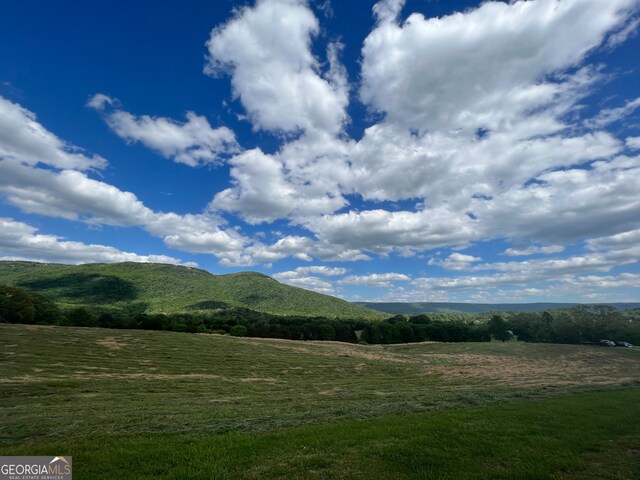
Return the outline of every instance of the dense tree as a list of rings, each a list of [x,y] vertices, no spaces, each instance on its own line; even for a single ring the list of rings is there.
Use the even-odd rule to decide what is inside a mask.
[[[72,326],[87,327],[94,327],[98,326],[98,321],[97,317],[90,312],[84,308],[80,307],[71,310],[67,312],[65,316],[66,316],[68,324]]]
[[[372,344],[383,344],[427,341],[456,342],[502,340],[510,339],[512,331],[521,341],[568,343],[596,342],[600,339],[624,340],[636,344],[640,343],[640,309],[621,312],[608,306],[578,306],[568,309],[537,313],[515,313],[463,315],[459,314],[441,314],[405,316],[396,315],[384,321],[340,320],[321,317],[281,316],[258,312],[245,308],[227,307],[209,313],[205,312],[154,314],[140,312],[141,304],[136,304],[135,308],[96,312],[89,308],[79,307],[65,311],[63,316],[59,308],[46,297],[20,288],[0,286],[0,322],[65,325],[112,328],[134,328],[196,333],[230,333],[241,336],[303,340],[335,340],[354,343],[358,341],[357,331],[362,341]]]
[[[508,340],[511,336],[508,324],[502,316],[498,315],[493,315],[488,323],[488,331],[491,336],[497,340],[504,341]]]
[[[334,340],[336,335],[333,326],[327,323],[323,323],[318,326],[318,335],[317,333],[318,340],[326,340],[324,341]]]
[[[0,316],[5,322],[12,323],[22,323],[31,324],[35,322],[35,316],[36,310],[32,300],[32,294],[24,290],[18,288],[6,286],[0,286]]]
[[[230,335],[238,337],[243,337],[247,335],[247,327],[238,324],[232,327],[229,332]]]
[[[430,317],[428,315],[424,314],[420,314],[418,315],[412,316],[409,318],[409,322],[413,324],[427,324],[431,322],[432,321]]]

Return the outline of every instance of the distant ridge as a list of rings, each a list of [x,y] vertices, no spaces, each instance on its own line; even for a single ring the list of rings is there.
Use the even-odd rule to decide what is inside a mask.
[[[0,261],[0,285],[14,286],[44,294],[63,308],[88,307],[98,311],[108,311],[133,313],[173,313],[203,311],[239,307],[277,315],[318,316],[330,318],[383,318],[387,316],[373,310],[335,297],[283,284],[265,275],[255,272],[245,272],[217,275],[199,269],[163,264],[124,262],[126,263],[70,265],[47,263],[10,261]]]
[[[567,308],[579,305],[578,303],[524,303],[520,304],[512,303],[497,304],[467,303],[425,302],[406,303],[396,302],[385,303],[375,302],[356,302],[360,305],[382,312],[390,314],[412,314],[435,313],[483,313],[495,311],[528,312],[535,312],[563,308]],[[640,308],[640,303],[603,303],[620,310]]]

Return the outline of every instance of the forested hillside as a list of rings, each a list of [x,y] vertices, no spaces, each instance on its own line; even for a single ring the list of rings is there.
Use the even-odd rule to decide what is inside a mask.
[[[167,313],[208,311],[233,307],[244,307],[260,312],[282,315],[321,316],[332,318],[385,318],[385,315],[355,304],[330,296],[283,284],[265,275],[253,271],[222,275],[213,275],[203,270],[166,264],[130,263],[71,265],[0,261],[0,285],[14,286],[45,295],[63,308],[86,307],[100,311],[125,312],[129,314],[148,313]]]

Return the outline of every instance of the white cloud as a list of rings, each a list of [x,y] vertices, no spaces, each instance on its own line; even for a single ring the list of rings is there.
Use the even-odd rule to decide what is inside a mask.
[[[614,48],[625,42],[627,39],[636,35],[640,24],[640,18],[632,18],[620,29],[609,36],[606,43],[609,48]]]
[[[174,213],[157,212],[149,208],[131,192],[123,191],[112,185],[91,178],[85,173],[72,169],[57,171],[37,167],[24,156],[3,154],[4,159],[0,159],[0,190],[8,202],[25,212],[78,221],[94,225],[107,225],[125,227],[141,227],[153,235],[160,237],[170,247],[195,253],[209,253],[215,255],[228,264],[244,263],[243,250],[247,241],[233,230],[220,229],[221,220],[214,216],[201,214],[191,215],[178,215]],[[84,162],[57,161],[65,156],[64,143],[34,121],[35,116],[12,103],[0,103],[0,108],[6,106],[26,123],[23,128],[33,133],[21,135],[25,143],[37,149],[44,149],[43,145],[48,142],[46,147],[54,157],[45,163],[61,168],[69,162],[73,168],[84,168]],[[0,149],[4,152],[18,143],[15,139],[8,143],[1,139]]]
[[[319,23],[303,0],[259,0],[255,6],[239,9],[229,22],[214,29],[207,44],[209,55],[205,72],[211,75],[218,75],[224,72],[230,73],[235,97],[240,99],[256,129],[290,132],[301,130],[321,130],[333,133],[339,132],[347,119],[345,108],[348,102],[348,93],[343,75],[345,71],[338,68],[335,52],[329,54],[331,69],[323,79],[319,63],[310,50],[311,39],[319,33]]]
[[[597,2],[579,3],[544,0],[536,2],[488,3],[475,10],[429,21],[416,14],[400,25],[395,22],[403,2],[383,2],[376,7],[379,24],[369,36],[363,49],[363,81],[360,94],[369,104],[387,115],[383,121],[368,128],[359,142],[309,132],[294,142],[286,143],[277,154],[268,155],[257,149],[232,158],[232,187],[217,194],[209,208],[234,213],[253,224],[285,218],[310,230],[319,245],[386,254],[394,250],[405,255],[440,246],[465,245],[478,240],[502,237],[546,241],[552,232],[563,232],[559,241],[576,240],[592,234],[604,224],[608,233],[628,226],[614,224],[620,217],[615,201],[633,203],[630,198],[617,199],[605,186],[607,201],[598,206],[598,196],[588,196],[591,182],[625,190],[634,180],[615,174],[588,174],[577,206],[567,196],[569,178],[578,179],[574,170],[567,174],[556,172],[599,159],[609,159],[623,148],[620,141],[603,131],[576,135],[565,122],[577,102],[602,78],[597,69],[582,64],[586,54],[602,43],[607,34],[624,24],[631,1],[617,0],[603,7]],[[392,211],[365,204],[359,212],[350,207],[346,195],[359,194],[366,201],[395,201],[415,198],[416,211]],[[214,32],[213,38],[229,27],[238,37],[248,18],[269,2],[260,2],[254,10],[243,9],[232,22]],[[583,223],[579,213],[593,207],[602,214]],[[577,218],[558,230],[558,218],[571,219]],[[537,207],[530,211],[526,205],[530,199]],[[523,210],[520,222],[512,213]],[[308,50],[295,50],[303,58]],[[478,137],[478,128],[486,129],[486,133]],[[562,200],[554,206],[558,193]]]
[[[440,261],[435,259],[431,259],[428,263],[428,265],[437,265],[441,266],[446,269],[451,270],[465,270],[469,268],[472,264],[478,262],[482,260],[481,258],[455,252],[447,257],[445,260]]]
[[[297,268],[296,271],[287,271],[274,274],[273,277],[277,280],[286,284],[315,291],[320,293],[329,294],[334,294],[335,292],[332,284],[331,283],[314,276],[309,275]]]
[[[512,247],[506,249],[503,253],[504,255],[513,256],[527,256],[539,254],[549,254],[560,253],[564,251],[565,247],[561,245],[537,246],[533,245],[528,247],[516,248]]]
[[[163,239],[164,243],[169,247],[188,252],[211,254],[217,256],[224,265],[233,265],[245,263],[243,251],[248,240],[232,229],[223,230],[220,226],[223,222],[218,218],[204,214],[194,214],[180,215],[173,213],[155,212],[142,227],[148,232]]]
[[[452,277],[415,278],[412,282],[415,291],[408,293],[417,297],[426,295],[432,291],[485,291],[498,288],[528,287],[539,283],[555,285],[574,284],[581,278],[592,275],[596,272],[608,272],[617,267],[638,263],[640,256],[640,248],[635,244],[628,247],[610,251],[602,251],[573,256],[564,259],[540,260],[488,263],[470,267],[471,274]],[[575,295],[575,292],[563,291],[558,290],[554,295]]]
[[[609,236],[595,238],[587,240],[586,245],[588,250],[594,251],[611,250],[616,251],[629,248],[640,244],[640,229],[635,229]]]
[[[314,274],[326,276],[339,276],[343,275],[347,272],[347,268],[334,267],[330,267],[322,265],[320,266],[297,267],[295,271],[302,274]]]
[[[194,167],[204,164],[215,164],[220,162],[223,157],[239,152],[240,148],[232,131],[226,127],[212,128],[206,118],[190,111],[186,113],[187,122],[179,122],[165,117],[152,117],[148,115],[137,116],[119,109],[113,110],[106,109],[106,105],[113,105],[115,101],[102,94],[95,94],[86,105],[102,112],[105,120],[111,129],[120,137],[129,142],[139,142],[156,151],[166,158]]]
[[[88,224],[133,227],[137,226],[162,239],[170,247],[195,253],[208,253],[218,256],[224,264],[244,264],[243,251],[247,240],[233,230],[220,228],[221,220],[213,216],[202,214],[178,215],[174,213],[156,212],[144,205],[133,193],[120,190],[116,187],[90,178],[83,173],[72,170],[58,172],[26,166],[11,160],[1,160],[0,165],[0,190],[9,202],[25,212],[80,221]]]
[[[141,227],[174,249],[216,255],[225,266],[269,263],[289,257],[304,261],[358,261],[391,254],[410,255],[441,247],[466,247],[481,240],[504,239],[514,244],[503,253],[510,256],[561,253],[564,244],[583,242],[588,253],[558,260],[480,264],[479,258],[457,253],[431,263],[458,271],[469,270],[473,275],[415,281],[436,296],[460,290],[479,297],[497,289],[543,292],[545,286],[524,287],[524,283],[561,281],[630,264],[640,210],[640,157],[621,155],[640,147],[636,136],[624,141],[601,129],[637,109],[638,98],[585,119],[581,102],[607,78],[604,66],[587,64],[588,54],[599,47],[616,44],[633,34],[635,0],[544,0],[482,3],[479,8],[444,17],[427,19],[416,13],[402,21],[403,0],[385,0],[374,7],[376,26],[364,42],[359,95],[376,119],[359,139],[349,138],[343,128],[348,120],[349,85],[345,68],[339,60],[342,44],[328,37],[326,54],[314,56],[311,43],[321,32],[318,21],[304,0],[260,0],[253,6],[236,9],[233,18],[213,30],[207,45],[209,55],[205,70],[212,75],[230,74],[234,95],[240,100],[255,130],[271,131],[282,144],[273,152],[256,147],[241,153],[231,130],[213,129],[205,118],[189,112],[184,123],[162,117],[137,116],[120,109],[117,101],[101,93],[91,98],[87,105],[101,112],[117,134],[130,141],[138,141],[174,160],[192,165],[215,162],[230,154],[230,185],[215,195],[204,213],[182,215],[155,211],[127,192],[75,170],[100,166],[100,159],[77,152],[35,122],[34,137],[0,136],[0,148],[7,151],[0,160],[0,188],[9,202],[25,211],[91,223]],[[220,212],[229,213],[252,225],[283,220],[297,229],[278,234],[272,243],[243,236],[241,228],[226,228]],[[344,269],[310,266],[279,274],[282,278],[329,292],[325,276]],[[12,133],[35,120],[35,115],[7,101]],[[33,167],[43,161],[24,146],[39,143],[52,159],[45,162],[63,172]],[[393,286],[393,279],[369,276],[346,277],[362,284]]]
[[[537,182],[521,187],[512,188],[489,202],[476,202],[472,210],[490,235],[492,231],[517,239],[527,239],[544,243],[570,243],[580,239],[614,234],[635,228],[640,214],[640,200],[636,192],[640,179],[640,157],[632,158],[621,156],[609,161],[594,162],[592,169],[580,168],[550,172],[537,177]]]
[[[82,153],[82,149],[65,142],[47,130],[38,122],[34,113],[0,96],[0,159],[8,159],[30,165],[45,164],[57,168],[85,170],[92,168],[104,168],[107,164],[106,160],[97,155],[90,157]]]
[[[607,32],[623,24],[634,0],[614,0],[604,3],[597,1],[578,1],[541,0],[528,2],[486,2],[477,9],[440,18],[425,19],[421,14],[413,13],[401,25],[392,20],[402,2],[389,1],[378,3],[378,15],[383,20],[366,39],[363,48],[362,85],[360,93],[362,100],[380,112],[385,112],[389,121],[422,131],[436,129],[444,130],[457,129],[473,133],[479,127],[491,129],[501,128],[501,124],[527,114],[534,108],[546,107],[557,101],[563,85],[547,80],[548,76],[579,64],[588,52],[601,44]]]
[[[115,99],[104,94],[98,93],[89,98],[86,104],[86,106],[94,109],[100,111],[104,110],[108,106],[120,105],[116,98]]]
[[[329,294],[335,294],[335,290],[333,284],[314,275],[319,275],[327,277],[340,276],[346,274],[346,269],[334,267],[321,266],[317,266],[299,267],[294,270],[280,272],[273,275],[274,278],[284,283],[302,288],[309,289],[320,293]]]
[[[610,124],[618,121],[632,114],[637,109],[640,107],[640,97],[633,100],[627,101],[625,105],[621,107],[606,109],[601,110],[596,117],[587,121],[587,125],[594,128],[601,128]]]
[[[128,226],[145,224],[153,213],[132,193],[122,191],[111,185],[90,178],[83,173],[73,170],[64,170],[60,172],[30,167],[13,160],[1,160],[0,165],[0,189],[6,196],[9,202],[27,212],[75,220],[82,220],[89,223]]]
[[[464,213],[452,211],[445,206],[426,211],[410,212],[403,211],[391,212],[382,209],[331,215],[326,215],[317,219],[312,219],[306,224],[318,237],[324,243],[343,246],[350,249],[363,250],[385,254],[394,251],[407,253],[450,245],[464,244],[476,237],[474,221]]]
[[[379,23],[389,23],[394,22],[397,20],[404,5],[404,0],[381,0],[373,6],[373,12],[376,18]]]
[[[627,137],[625,142],[627,147],[631,149],[638,150],[640,150],[640,136],[638,137]]]
[[[164,255],[141,255],[129,252],[124,252],[110,246],[91,244],[66,240],[57,236],[37,233],[38,229],[30,225],[7,218],[0,218],[0,260],[16,259],[66,263],[73,264],[102,262],[106,263],[125,262],[164,263],[197,267],[196,263],[190,262],[184,263],[178,259]]]
[[[578,288],[582,291],[584,290],[605,289],[625,287],[640,287],[640,274],[626,273],[621,273],[623,274],[606,276],[590,275],[567,279],[565,283],[574,288]]]
[[[412,279],[408,276],[400,273],[389,272],[380,274],[376,273],[362,276],[354,275],[348,276],[343,279],[338,281],[339,284],[346,285],[365,285],[371,287],[391,287],[392,282],[403,281],[409,281]]]
[[[483,260],[479,257],[475,257],[471,255],[456,253],[450,255],[446,260],[452,263],[470,263],[477,262]]]
[[[330,181],[326,183],[321,181],[307,180],[308,176],[299,176],[288,169],[280,156],[266,155],[259,149],[253,149],[236,156],[230,160],[231,170],[234,186],[217,193],[209,207],[215,210],[219,209],[239,214],[247,222],[253,224],[264,222],[271,222],[277,219],[289,217],[298,218],[333,212],[345,205],[345,201],[340,194],[336,184]]]

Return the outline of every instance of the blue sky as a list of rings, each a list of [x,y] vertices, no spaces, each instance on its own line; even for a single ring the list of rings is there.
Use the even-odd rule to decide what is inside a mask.
[[[25,0],[4,5],[0,23],[0,258],[69,263],[134,261],[185,264],[218,274],[254,269],[289,284],[354,300],[508,302],[553,301],[637,301],[640,287],[640,76],[638,66],[640,7],[638,0],[534,0],[525,2],[276,0],[236,1],[94,2]]]

